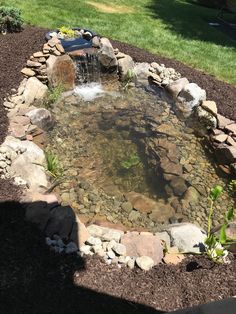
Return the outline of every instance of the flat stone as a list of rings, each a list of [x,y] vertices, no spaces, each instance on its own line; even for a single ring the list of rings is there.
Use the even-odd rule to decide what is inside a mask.
[[[166,253],[163,259],[166,264],[171,264],[176,265],[183,261],[185,257],[186,256],[182,254],[170,253]]]
[[[228,137],[228,135],[223,133],[224,134],[220,134],[213,137],[214,140],[219,143],[222,143],[226,141]]]
[[[11,122],[19,124],[23,126],[30,124],[30,119],[26,116],[15,116],[11,118],[10,121]]]
[[[171,238],[172,244],[172,245],[177,247],[181,253],[198,253],[202,251],[204,247],[204,242],[206,238],[206,233],[201,229],[195,225],[190,223],[179,223],[181,224],[176,224],[170,225],[170,227],[166,230],[169,234]]]
[[[65,51],[62,45],[60,44],[62,43],[58,43],[56,44],[56,48],[61,54],[65,53]]]
[[[40,51],[33,53],[33,57],[35,58],[39,58],[44,57],[44,53]]]
[[[124,245],[126,248],[126,254],[129,256],[135,257],[139,257],[145,255],[151,257],[153,260],[155,265],[159,263],[161,260],[163,256],[163,249],[161,241],[159,237],[147,232],[139,234],[136,232],[127,232],[126,234],[122,235],[120,243]]]
[[[159,232],[155,233],[155,237],[156,235],[161,241],[163,245],[163,247],[170,247],[170,238],[169,234],[165,231],[161,232]]]
[[[234,123],[234,121],[224,117],[225,116],[223,116],[219,114],[217,114],[218,125],[220,129],[224,129],[226,126]]]
[[[213,114],[199,106],[198,108],[197,106],[196,112],[198,119],[206,128],[211,129],[217,128],[217,119]]]
[[[152,211],[150,215],[149,213],[149,217],[152,221],[160,223],[167,223],[171,217],[173,217],[175,214],[175,212],[172,206],[168,204],[164,204],[160,203],[161,204],[158,204],[157,208]]]
[[[36,72],[29,68],[26,68],[26,67],[22,69],[21,72],[23,74],[29,77],[31,77],[35,76]]]
[[[154,265],[154,261],[148,256],[141,256],[136,259],[136,261],[135,261],[139,268],[140,268],[145,271],[147,271],[151,269]]]
[[[26,134],[26,130],[25,126],[23,126],[17,123],[11,123],[9,127],[10,133],[12,136],[18,139],[25,139]]]
[[[55,46],[60,43],[60,40],[58,38],[54,37],[50,39],[47,43],[47,47],[51,47],[51,48]],[[46,47],[45,45],[44,47]]]
[[[41,63],[39,62],[28,60],[27,62],[27,66],[30,67],[36,68],[41,67]]]
[[[234,124],[227,125],[226,124],[225,129],[229,131],[230,132],[232,132],[235,136],[236,134],[236,123],[232,123]]]
[[[185,193],[187,189],[186,181],[182,178],[183,177],[176,176],[170,181],[170,185],[173,190],[174,194],[178,196],[184,195],[182,194]]]
[[[121,207],[124,211],[128,213],[132,211],[133,207],[133,206],[131,202],[125,202],[123,203],[122,203]]]
[[[12,102],[6,101],[3,103],[4,107],[5,107],[9,109],[12,109],[17,105]]]
[[[169,158],[165,157],[163,158],[161,158],[160,166],[164,173],[176,175],[180,176],[181,174],[182,176],[183,170],[182,165],[181,165],[178,163],[171,162]]]
[[[119,230],[113,229],[92,224],[93,225],[88,226],[87,230],[91,236],[98,237],[105,241],[109,241],[114,240],[119,243],[121,236],[124,232]]]
[[[216,149],[216,153],[217,159],[218,159],[220,163],[225,164],[230,164],[236,162],[236,146],[230,146],[226,144],[219,144],[219,145]]]
[[[217,106],[215,102],[214,101],[210,101],[206,100],[202,102],[201,107],[206,110],[212,114],[216,117],[217,117]]]
[[[112,250],[118,255],[126,255],[126,246],[120,243],[116,243],[113,247]]]
[[[236,141],[230,136],[228,136],[226,142],[228,144],[232,146],[236,146]]]
[[[166,86],[166,90],[170,93],[172,97],[176,98],[184,87],[188,84],[189,84],[189,83],[188,79],[184,77],[185,78],[181,78],[173,82]]]

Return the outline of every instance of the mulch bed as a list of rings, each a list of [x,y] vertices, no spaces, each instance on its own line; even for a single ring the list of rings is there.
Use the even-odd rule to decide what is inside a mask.
[[[83,259],[73,256],[60,256],[51,252],[45,244],[43,235],[32,225],[24,222],[24,208],[18,203],[13,201],[18,199],[20,192],[10,181],[0,180],[0,305],[0,313],[159,313],[228,297],[236,294],[235,274],[236,270],[236,261],[234,257],[230,265],[216,265],[202,257],[194,257],[186,259],[182,264],[175,266],[159,265],[146,274],[137,268],[132,271],[127,268],[120,269],[115,265],[107,266],[97,257]],[[8,123],[5,110],[2,105],[2,100],[12,89],[17,87],[22,78],[20,71],[31,53],[39,50],[44,42],[45,30],[37,28],[27,27],[22,33],[0,36],[1,53],[0,58],[0,125],[0,143],[4,140],[7,130]],[[228,84],[216,80],[212,77],[190,68],[176,61],[162,58],[126,44],[114,42],[115,47],[133,56],[136,61],[158,61],[174,68],[207,90],[208,97],[216,101],[220,106],[219,111],[228,117],[236,119],[236,114],[233,106],[236,94],[236,89]]]

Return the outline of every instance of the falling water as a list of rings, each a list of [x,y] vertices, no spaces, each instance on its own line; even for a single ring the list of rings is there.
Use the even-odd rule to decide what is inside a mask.
[[[75,58],[77,70],[77,85],[89,83],[94,82],[100,83],[101,81],[101,73],[100,64],[98,60],[98,58],[96,54],[91,54],[87,53],[85,54]]]

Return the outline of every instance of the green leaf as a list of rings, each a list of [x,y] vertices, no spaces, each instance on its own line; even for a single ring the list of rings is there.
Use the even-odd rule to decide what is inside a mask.
[[[234,216],[234,208],[230,208],[226,213],[225,218],[227,222],[232,220]]]
[[[218,185],[213,188],[211,190],[209,197],[214,201],[222,194],[223,190],[224,189],[220,186]]]
[[[219,240],[221,244],[225,244],[227,240],[226,232],[225,232],[227,225],[223,225],[220,229],[220,233]]]
[[[223,256],[224,256],[224,249],[222,249],[216,248],[215,251],[218,257]]]
[[[215,235],[212,234],[206,238],[205,243],[209,248],[213,248],[216,244],[217,241]]]

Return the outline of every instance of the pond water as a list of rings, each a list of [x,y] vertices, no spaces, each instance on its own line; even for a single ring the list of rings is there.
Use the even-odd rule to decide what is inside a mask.
[[[130,228],[142,228],[153,231],[158,231],[165,225],[169,223],[184,221],[198,222],[201,226],[205,226],[207,221],[208,205],[207,197],[210,188],[217,184],[222,185],[225,189],[222,199],[218,201],[214,218],[214,224],[218,224],[222,219],[227,208],[233,205],[233,200],[227,187],[227,180],[218,176],[213,157],[208,150],[204,138],[196,137],[193,130],[177,118],[170,105],[152,91],[148,92],[140,88],[133,88],[128,91],[121,91],[118,86],[103,86],[94,85],[77,88],[74,94],[65,96],[59,103],[54,104],[52,110],[56,119],[56,126],[50,134],[47,149],[57,155],[64,170],[63,182],[56,188],[62,198],[63,204],[70,204],[79,214],[84,215],[91,221],[101,220],[124,225]]]

